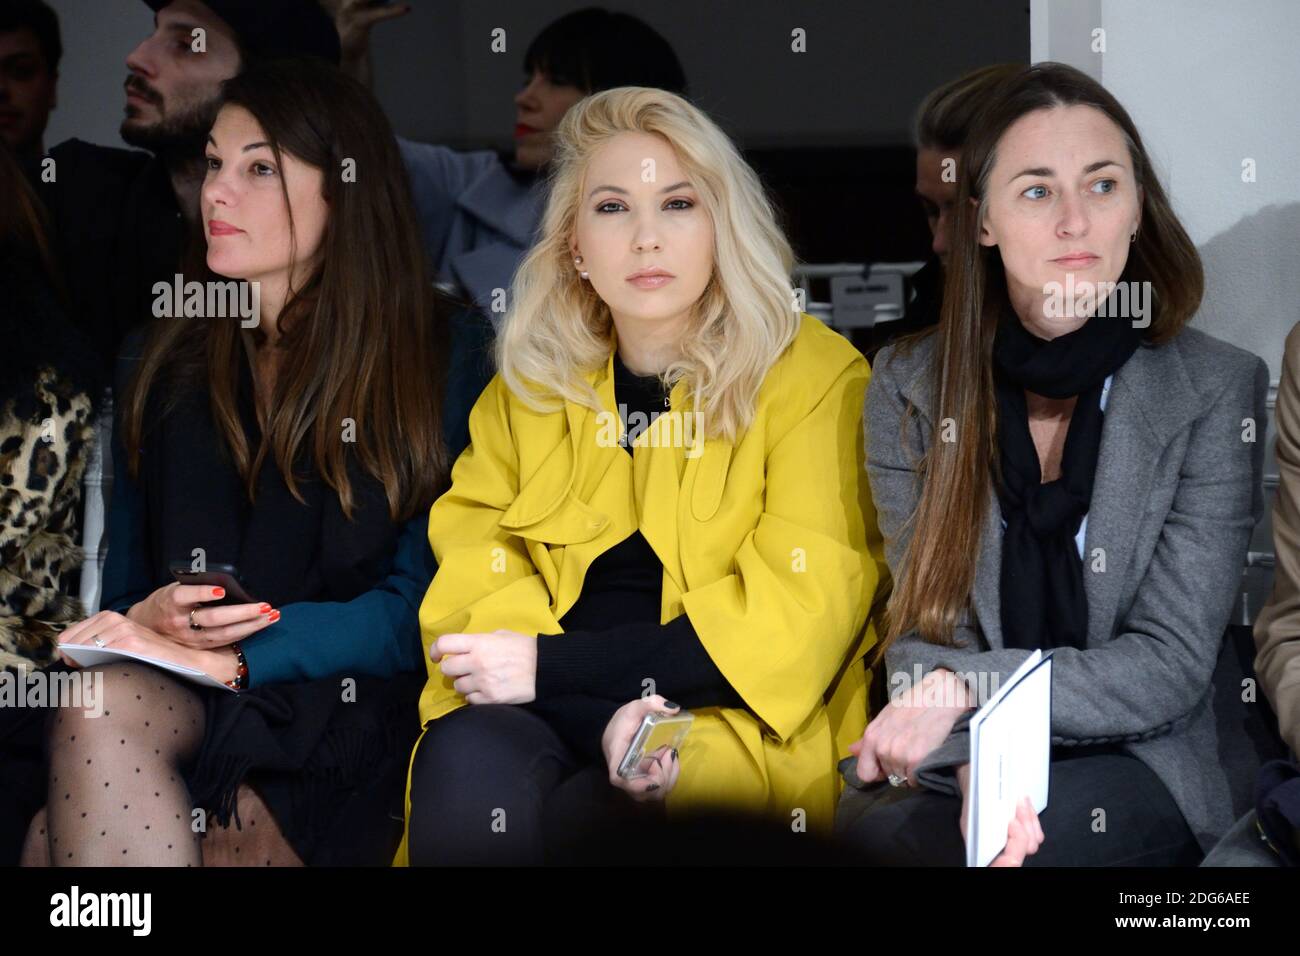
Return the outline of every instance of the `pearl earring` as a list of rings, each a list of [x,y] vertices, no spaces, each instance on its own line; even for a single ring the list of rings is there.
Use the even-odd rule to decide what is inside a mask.
[[[581,266],[583,261],[583,257],[579,255],[574,260],[575,266]],[[589,273],[585,271],[580,271],[580,275],[582,279],[587,280],[589,277]]]

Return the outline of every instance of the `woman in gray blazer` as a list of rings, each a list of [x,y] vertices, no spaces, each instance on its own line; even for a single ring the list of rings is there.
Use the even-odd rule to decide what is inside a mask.
[[[940,326],[880,352],[866,398],[867,468],[894,582],[882,632],[891,697],[843,764],[848,781],[836,827],[876,862],[888,864],[962,863],[970,714],[1036,648],[1053,651],[1051,796],[1041,818],[1021,807],[1000,864],[1171,865],[1194,863],[1232,823],[1231,800],[1217,757],[1210,682],[1252,529],[1262,513],[1261,479],[1267,370],[1261,359],[1186,326],[1200,302],[1203,280],[1199,256],[1168,203],[1129,115],[1100,84],[1071,67],[1046,63],[1027,67],[993,94],[961,158],[957,215]]]

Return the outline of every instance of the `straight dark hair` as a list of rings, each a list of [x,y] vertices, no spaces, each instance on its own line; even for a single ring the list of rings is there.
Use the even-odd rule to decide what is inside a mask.
[[[1001,63],[978,68],[932,90],[918,108],[914,124],[914,142],[918,149],[932,149],[957,153],[962,149],[979,112],[990,100],[989,92],[1024,68],[1023,64]]]
[[[132,474],[138,473],[147,401],[152,388],[162,383],[172,404],[185,384],[206,384],[214,420],[252,501],[258,473],[270,454],[296,499],[303,501],[292,466],[305,451],[351,518],[355,501],[346,463],[353,453],[364,472],[383,483],[393,520],[402,520],[428,508],[447,484],[448,456],[440,435],[448,342],[447,311],[430,284],[407,176],[392,130],[378,102],[364,86],[317,57],[259,61],[223,85],[219,106],[242,106],[259,122],[278,164],[286,153],[323,172],[323,197],[330,208],[315,270],[289,296],[278,319],[284,355],[257,448],[251,448],[238,414],[237,389],[245,351],[237,319],[156,319],[123,409],[124,442]],[[195,263],[187,277],[220,282],[204,264]],[[344,441],[345,420],[355,423],[355,442]],[[249,332],[260,346],[267,338],[259,327]],[[290,238],[293,259],[298,258],[290,210]],[[193,333],[196,320],[205,324],[201,335]],[[287,207],[289,194],[281,177],[281,191]]]
[[[1203,290],[1203,270],[1197,250],[1177,218],[1159,182],[1136,127],[1123,107],[1102,85],[1079,70],[1059,63],[1045,62],[1020,69],[989,92],[987,105],[978,112],[958,165],[958,191],[952,250],[947,267],[939,327],[899,341],[903,351],[914,347],[924,334],[936,334],[931,377],[936,421],[953,420],[957,441],[933,441],[924,455],[914,450],[922,487],[917,507],[909,522],[914,528],[886,610],[886,634],[879,653],[912,628],[932,643],[950,644],[961,612],[969,606],[988,494],[999,474],[992,352],[997,321],[1010,302],[998,248],[979,244],[987,186],[1000,140],[1011,124],[1032,111],[1079,104],[1099,110],[1115,123],[1125,140],[1142,198],[1141,224],[1120,280],[1152,283],[1152,318],[1143,335],[1145,345],[1158,345],[1175,337],[1199,307]],[[899,423],[902,434],[909,432],[906,421]]]
[[[524,59],[524,71],[530,74],[536,69],[549,76],[553,82],[576,86],[589,94],[621,86],[646,86],[662,89],[685,96],[688,92],[686,76],[677,55],[667,40],[642,20],[630,14],[590,6],[567,14],[547,25],[528,47]]]

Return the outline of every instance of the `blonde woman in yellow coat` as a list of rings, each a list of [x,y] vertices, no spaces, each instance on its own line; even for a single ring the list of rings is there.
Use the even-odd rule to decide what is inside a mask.
[[[719,127],[683,98],[649,88],[623,87],[592,95],[571,109],[558,130],[550,196],[537,242],[516,274],[496,355],[499,370],[470,413],[471,444],[454,466],[451,487],[430,509],[429,537],[439,568],[419,612],[430,674],[419,704],[423,729],[408,773],[407,828],[396,863],[541,862],[558,820],[616,820],[622,808],[665,813],[669,822],[695,809],[728,808],[826,835],[841,785],[835,766],[867,722],[865,655],[876,639],[868,614],[888,575],[864,469],[862,409],[870,368],[850,342],[793,306],[790,251],[757,178]],[[695,720],[680,751],[660,753],[644,778],[626,781],[614,771],[645,713],[674,711],[689,706]],[[661,406],[637,422],[637,395]]]

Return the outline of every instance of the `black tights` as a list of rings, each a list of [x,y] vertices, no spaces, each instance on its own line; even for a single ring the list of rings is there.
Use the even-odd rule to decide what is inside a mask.
[[[468,705],[430,723],[417,747],[411,775],[408,857],[413,865],[534,864],[563,861],[568,848],[585,842],[596,831],[622,823],[653,822],[662,815],[662,803],[639,805],[609,783],[606,766],[592,764],[577,755],[543,718],[523,708],[510,705]]]

